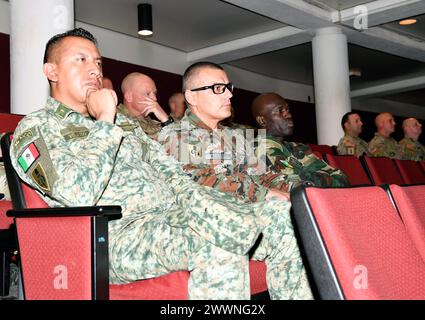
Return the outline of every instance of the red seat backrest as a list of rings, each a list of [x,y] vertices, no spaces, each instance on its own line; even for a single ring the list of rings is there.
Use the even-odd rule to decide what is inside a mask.
[[[24,116],[22,115],[8,114],[4,113],[0,113],[0,133],[9,132],[13,132],[16,128],[16,127],[19,122]]]
[[[402,177],[404,184],[425,184],[425,173],[418,162],[410,160],[400,160],[396,159],[395,162],[398,169]]]
[[[400,214],[406,227],[408,233],[415,244],[425,263],[425,185],[411,186],[405,186],[401,187],[396,185],[391,185],[390,190]]]
[[[12,209],[12,201],[2,200],[0,202],[0,230],[3,229],[8,229],[13,222],[13,218],[7,217],[6,214],[7,210]]]
[[[41,218],[17,219],[16,224],[18,232],[19,246],[25,295],[25,299],[34,300],[88,299],[92,299],[92,290],[91,267],[92,262],[91,251],[91,222],[90,217],[45,217]],[[37,235],[37,241],[34,241],[34,235]],[[52,221],[55,227],[52,228]]]
[[[306,188],[306,194],[339,282],[347,299],[425,299],[425,266],[413,243],[408,235],[402,222],[385,191],[379,187],[370,187],[328,189],[314,188]]]
[[[313,151],[317,151],[322,154],[334,154],[334,152],[331,146],[327,145],[320,145],[312,144],[308,144],[308,145],[312,150]]]
[[[397,184],[399,185],[404,183],[404,182],[395,164],[392,159],[384,157],[374,157],[364,156],[364,160],[366,165],[369,170],[370,175],[375,185],[388,184]]]
[[[420,164],[425,174],[425,161],[419,161]]]
[[[333,155],[329,154],[325,156],[329,165],[335,168],[341,169],[347,176],[351,186],[370,185],[372,184],[367,174],[362,166],[360,159],[354,156],[348,155]]]

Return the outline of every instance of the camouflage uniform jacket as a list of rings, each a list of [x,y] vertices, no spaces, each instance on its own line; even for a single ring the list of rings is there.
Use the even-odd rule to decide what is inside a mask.
[[[396,159],[402,159],[401,147],[394,138],[390,137],[388,138],[382,137],[379,133],[375,133],[374,137],[368,144],[368,149],[370,156],[375,157],[386,157]]]
[[[157,140],[158,134],[162,127],[161,128],[161,123],[158,121],[154,120],[148,116],[146,117],[139,117],[137,118],[131,115],[128,109],[124,104],[120,104],[118,107],[118,112],[123,114],[124,115],[129,118],[131,118],[136,121],[145,133],[152,139]]]
[[[246,254],[260,233],[252,207],[237,200],[231,196],[194,183],[181,169],[180,164],[172,158],[166,155],[161,145],[147,136],[139,126],[137,122],[118,113],[114,124],[102,121],[96,121],[70,109],[53,98],[49,98],[45,108],[26,116],[19,124],[15,132],[11,148],[12,163],[21,178],[40,192],[42,197],[51,207],[65,206],[118,205],[122,206],[123,218],[109,222],[110,247],[114,245],[114,240],[126,233],[126,228],[131,228],[132,222],[149,216],[162,217],[170,225],[183,228],[188,227],[194,230],[202,238],[227,251],[239,254]]]
[[[401,145],[403,159],[417,161],[425,161],[425,146],[423,145],[419,142],[407,137],[404,137],[399,143],[400,147]]]
[[[268,175],[267,180],[263,182],[266,183],[271,187],[275,187],[283,190],[282,184],[286,185],[286,189],[289,191],[299,184],[307,182],[319,187],[340,187],[349,186],[348,179],[342,171],[331,167],[325,162],[316,157],[308,146],[300,143],[282,141],[283,143],[268,134],[266,142],[266,161],[267,167],[275,176]]]
[[[337,147],[337,151],[339,155],[353,155],[357,157],[359,157],[363,154],[368,154],[368,145],[365,141],[358,137],[354,137],[350,135],[346,134],[345,134],[343,138],[341,138],[339,142]]]
[[[248,173],[252,169],[248,163],[248,158],[255,156],[253,145],[250,153],[242,130],[236,130],[228,128],[219,124],[216,130],[212,130],[195,115],[187,110],[184,117],[178,122],[173,123],[163,128],[159,135],[159,142],[163,144],[167,153],[177,159],[182,165],[185,172],[189,173],[194,180],[199,184],[212,187],[223,192],[229,193],[244,201],[253,202],[263,200],[268,190],[252,180]]]

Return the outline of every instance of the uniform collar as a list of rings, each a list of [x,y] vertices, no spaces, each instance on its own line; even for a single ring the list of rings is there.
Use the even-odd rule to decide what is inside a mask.
[[[182,121],[187,120],[191,125],[205,129],[209,131],[216,131],[209,127],[198,117],[194,114],[188,109],[187,109],[184,116],[181,120]],[[217,125],[217,129],[223,129],[223,127],[220,123]]]
[[[46,105],[46,109],[47,109],[54,113],[54,115],[58,118],[62,120],[65,120],[70,114],[74,113],[82,115],[78,112],[72,109],[54,98],[50,96],[51,97],[48,97]]]

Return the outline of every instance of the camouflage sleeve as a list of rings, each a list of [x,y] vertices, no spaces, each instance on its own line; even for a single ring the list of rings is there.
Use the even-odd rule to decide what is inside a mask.
[[[40,124],[40,119],[28,117],[21,121],[15,132],[11,150],[12,163],[21,178],[42,193],[54,199],[58,205],[73,206],[88,206],[95,205],[101,196],[110,178],[114,165],[115,158],[123,135],[122,129],[112,124],[101,121],[97,121],[85,139],[76,144],[68,143],[61,134],[59,125],[54,120],[46,120]],[[29,162],[25,163],[23,159],[31,150],[35,152]]]
[[[350,185],[347,177],[341,170],[334,168],[330,166],[324,161],[320,159],[312,153],[311,149],[309,148],[305,152],[305,157],[308,158],[300,172],[301,180],[308,180],[314,183],[314,185],[322,187],[345,187]]]
[[[282,172],[280,173],[288,172],[288,182],[291,181],[296,184],[297,182],[292,176],[298,176],[298,182],[311,181],[315,186],[328,187],[338,187],[349,186],[348,180],[345,174],[340,170],[332,167],[322,160],[321,160],[314,155],[309,147],[305,145],[299,145],[294,143],[290,144],[292,150],[290,151],[281,144],[274,141],[268,141],[267,152],[267,163],[272,169],[273,172]],[[276,179],[274,183],[280,183],[280,179]]]

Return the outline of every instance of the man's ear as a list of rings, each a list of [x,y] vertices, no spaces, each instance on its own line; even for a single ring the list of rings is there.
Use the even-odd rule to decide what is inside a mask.
[[[57,82],[58,78],[56,70],[56,64],[52,63],[44,63],[43,67],[43,71],[47,78],[52,82]]]
[[[266,127],[266,121],[264,117],[265,116],[257,115],[259,116],[255,116],[257,117],[255,118],[258,124],[262,127]]]
[[[185,100],[190,106],[196,106],[197,102],[196,104],[197,101],[195,92],[189,91],[191,90],[187,90],[184,92]]]
[[[126,91],[124,95],[124,99],[129,102],[132,102],[132,93],[130,91]]]

